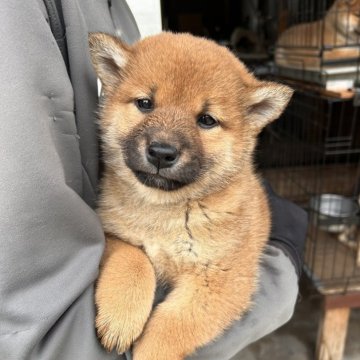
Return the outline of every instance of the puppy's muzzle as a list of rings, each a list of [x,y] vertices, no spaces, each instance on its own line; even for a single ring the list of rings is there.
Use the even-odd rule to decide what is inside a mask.
[[[153,165],[158,169],[169,168],[176,164],[179,158],[180,153],[179,153],[178,149],[171,145],[166,143],[153,142],[148,145],[146,151],[146,155],[147,161]]]

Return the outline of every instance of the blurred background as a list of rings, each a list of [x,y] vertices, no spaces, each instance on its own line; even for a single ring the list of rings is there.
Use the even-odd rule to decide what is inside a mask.
[[[295,202],[308,211],[310,221],[304,257],[305,263],[300,286],[300,296],[293,319],[281,329],[247,348],[234,359],[251,360],[256,359],[297,360],[316,359],[327,360],[360,360],[360,253],[359,210],[360,188],[360,84],[359,80],[360,58],[360,0],[160,0],[128,0],[143,37],[163,31],[186,32],[212,39],[227,47],[259,77],[288,84],[296,91],[289,106],[279,120],[268,126],[261,134],[256,159],[259,171],[269,180],[278,194]]]

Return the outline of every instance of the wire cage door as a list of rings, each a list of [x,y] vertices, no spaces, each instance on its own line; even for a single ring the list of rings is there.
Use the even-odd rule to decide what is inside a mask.
[[[360,235],[359,228],[360,160],[360,115],[359,108],[353,105],[353,99],[347,101],[324,97],[305,91],[297,91],[285,114],[276,122],[267,128],[262,135],[259,151],[261,167],[264,174],[279,194],[299,204],[308,210],[310,218],[305,255],[305,270],[320,291],[327,293],[343,292],[350,290],[360,290]]]
[[[360,0],[282,0],[277,2],[266,0],[265,10],[269,12],[267,28],[277,28],[277,34],[274,38],[274,73],[267,78],[288,84],[296,90],[292,100],[282,117],[265,129],[261,136],[259,148],[259,161],[261,169],[278,193],[302,206],[308,211],[310,220],[305,253],[305,271],[319,290],[325,294],[360,290],[360,224],[359,209],[360,193],[360,120],[359,97],[360,49]]]

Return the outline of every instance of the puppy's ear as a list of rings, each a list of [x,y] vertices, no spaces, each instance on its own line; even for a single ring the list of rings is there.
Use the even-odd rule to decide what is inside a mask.
[[[105,91],[113,89],[121,79],[122,71],[129,59],[131,51],[129,46],[124,43],[119,39],[110,35],[102,33],[89,33],[89,45],[91,58],[93,65]]]
[[[293,93],[293,90],[287,86],[271,82],[265,82],[261,81],[251,88],[249,90],[248,99],[248,103],[246,107],[246,116],[249,120],[254,128],[260,130],[268,124],[278,118],[285,108],[289,101]]]

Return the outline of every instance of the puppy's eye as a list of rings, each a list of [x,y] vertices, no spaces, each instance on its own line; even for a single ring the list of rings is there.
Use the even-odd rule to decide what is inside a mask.
[[[197,123],[201,128],[206,129],[210,129],[214,127],[219,125],[218,121],[214,119],[214,118],[207,114],[206,114],[199,116],[199,118],[197,119]]]
[[[153,102],[152,100],[147,98],[142,98],[144,99],[139,99],[135,100],[135,103],[138,109],[142,112],[150,112],[154,107]]]

